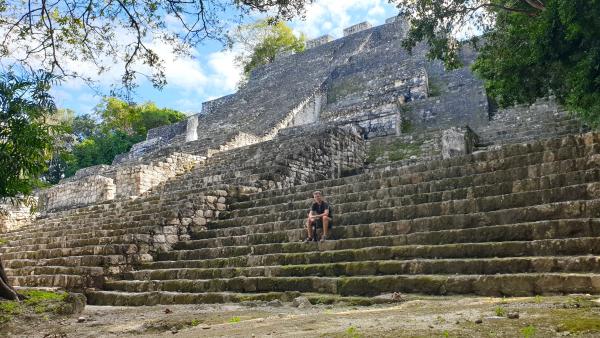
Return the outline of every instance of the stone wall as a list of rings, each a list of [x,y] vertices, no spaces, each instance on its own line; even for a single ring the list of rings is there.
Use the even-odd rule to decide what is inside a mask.
[[[333,39],[334,38],[330,35],[323,35],[323,36],[310,40],[309,39],[306,43],[306,49],[308,49],[316,47],[332,41]]]
[[[43,190],[39,192],[39,209],[47,212],[52,211],[93,204],[97,204],[114,199],[116,191],[116,186],[112,178],[96,175],[92,175],[73,181],[68,182]]]
[[[213,100],[207,101],[202,103],[202,107],[201,114],[204,115],[210,114],[212,113],[219,108],[233,101],[234,97],[233,93],[232,95],[227,95]]]
[[[199,157],[194,155],[178,153],[175,153],[163,160],[148,164],[143,164],[123,167],[118,169],[116,175],[116,197],[120,198],[137,197],[173,177],[184,173],[190,170],[196,164],[200,161]]]
[[[5,232],[17,230],[25,226],[30,224],[35,217],[35,214],[32,212],[30,207],[18,202],[14,202],[9,200],[0,200],[0,234]]]
[[[101,203],[115,199],[137,197],[175,176],[187,172],[203,159],[203,157],[189,154],[173,153],[166,157],[159,158],[148,163],[140,164],[132,164],[116,166],[96,166],[77,173],[76,178],[61,183],[48,189],[40,191],[39,196],[40,200],[39,205],[40,210],[47,212]]]
[[[186,121],[180,121],[180,122],[173,124],[159,127],[155,128],[149,130],[147,136],[147,141],[155,138],[160,138],[164,140],[169,140],[180,134],[184,133],[186,129]]]
[[[280,156],[276,159],[275,163],[288,169],[281,179],[281,183],[277,182],[277,187],[285,187],[308,183],[328,178],[340,178],[344,173],[352,171],[363,166],[366,158],[366,144],[360,135],[356,134],[353,130],[315,125],[299,127],[286,129],[281,131],[278,141],[284,143],[288,140],[289,144],[287,151],[282,151]]]
[[[451,157],[460,156],[472,153],[478,141],[477,135],[468,127],[454,127],[445,130],[442,132],[441,143],[442,158],[446,159]]]
[[[367,29],[371,28],[372,26],[370,23],[365,21],[355,25],[349,27],[344,29],[343,32],[344,36],[348,36]]]

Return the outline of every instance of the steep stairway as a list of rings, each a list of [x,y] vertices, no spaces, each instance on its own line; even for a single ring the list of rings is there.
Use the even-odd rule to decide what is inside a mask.
[[[590,130],[581,121],[558,105],[553,98],[548,98],[544,99],[540,99],[531,105],[519,105],[509,108],[503,109],[495,113],[492,117],[489,125],[476,129],[480,139],[480,149],[490,149],[505,144],[527,142],[538,139],[550,138],[563,135],[574,134],[584,132]]]
[[[358,175],[256,193],[230,205],[229,210],[221,213],[221,219],[210,222],[207,230],[192,233],[192,239],[177,243],[173,250],[159,253],[153,261],[141,262],[136,270],[125,272],[103,284],[103,289],[87,291],[90,303],[102,305],[138,305],[232,301],[281,298],[286,299],[302,293],[318,301],[328,302],[339,297],[368,297],[395,292],[434,294],[470,294],[504,296],[574,293],[598,293],[600,286],[600,179],[600,134],[590,133],[502,146],[496,149],[444,160],[434,160],[409,166],[389,167]],[[320,243],[300,243],[305,236],[303,226],[313,190],[321,190],[335,209],[333,240]]]

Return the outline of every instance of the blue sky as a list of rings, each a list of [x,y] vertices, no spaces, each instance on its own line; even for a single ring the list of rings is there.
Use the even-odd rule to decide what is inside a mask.
[[[200,112],[202,102],[235,92],[241,71],[234,64],[234,52],[223,51],[221,43],[213,41],[207,41],[202,45],[193,50],[190,57],[177,57],[171,53],[168,47],[157,45],[156,49],[164,61],[166,75],[168,83],[162,90],[155,89],[146,81],[140,81],[140,86],[136,91],[135,102],[155,101],[160,107],[168,107],[189,113]],[[297,19],[289,23],[295,31],[305,33],[309,39],[328,34],[337,38],[341,36],[344,28],[363,21],[368,21],[375,25],[383,24],[386,19],[397,14],[397,9],[386,0],[318,0],[307,8],[304,20]],[[102,97],[78,80],[70,80],[52,90],[59,107],[72,109],[78,114],[91,113]],[[110,84],[118,80],[121,69],[115,68],[97,79],[101,93],[108,93]]]

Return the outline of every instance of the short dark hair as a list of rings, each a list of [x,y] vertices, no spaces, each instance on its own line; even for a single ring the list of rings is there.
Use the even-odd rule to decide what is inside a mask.
[[[323,196],[322,192],[320,191],[314,191],[313,194],[313,196],[318,194],[319,195]]]

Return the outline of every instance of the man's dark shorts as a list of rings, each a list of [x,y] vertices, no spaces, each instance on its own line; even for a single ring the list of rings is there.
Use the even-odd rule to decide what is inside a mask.
[[[313,226],[318,229],[322,229],[323,227],[322,219],[320,218],[318,219],[317,219],[313,222]],[[331,229],[333,225],[333,218],[331,217],[329,217],[329,224],[328,222],[329,229]]]

